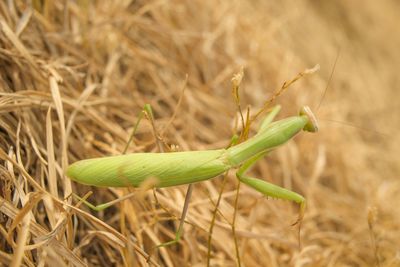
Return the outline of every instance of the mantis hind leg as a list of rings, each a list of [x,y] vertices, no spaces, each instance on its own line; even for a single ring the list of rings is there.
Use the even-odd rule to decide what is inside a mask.
[[[78,199],[79,201],[87,206],[91,209],[97,211],[101,211],[111,206],[130,198],[134,196],[136,194],[134,193],[133,192],[126,195],[108,202],[96,205],[93,204],[86,200],[86,197],[83,197],[83,198],[73,193],[72,195],[73,197]],[[91,193],[90,191],[89,196]]]
[[[169,246],[175,244],[179,242],[181,238],[183,233],[183,229],[184,223],[187,213],[189,207],[189,203],[192,195],[193,188],[193,184],[189,184],[185,198],[184,206],[183,207],[179,224],[178,228],[176,232],[175,237],[174,239],[167,242],[162,243],[154,247],[157,248]]]

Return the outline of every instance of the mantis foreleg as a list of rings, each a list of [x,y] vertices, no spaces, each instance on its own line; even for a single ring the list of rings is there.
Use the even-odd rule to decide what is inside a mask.
[[[242,165],[239,169],[236,174],[239,180],[249,186],[255,189],[266,196],[287,200],[293,201],[300,205],[299,217],[295,224],[301,222],[304,212],[306,205],[306,201],[304,197],[297,193],[287,189],[265,181],[255,178],[250,177],[245,175],[245,172],[251,168],[257,161],[266,155],[269,151],[263,151],[246,161]],[[306,126],[308,131],[314,132],[318,130],[318,125],[316,120],[311,111],[306,107],[302,107],[300,114],[303,115],[307,115],[310,119],[309,123]],[[264,120],[260,128],[259,133],[266,129],[279,110],[281,108],[277,105]]]
[[[300,205],[299,217],[295,224],[301,221],[303,217],[306,204],[306,201],[304,197],[297,193],[292,191],[260,179],[255,178],[245,175],[245,172],[251,168],[259,159],[265,156],[269,152],[265,151],[267,152],[262,152],[258,154],[244,163],[239,169],[236,174],[238,179],[242,182],[258,191],[266,196],[273,197],[271,198],[276,198],[293,201]]]

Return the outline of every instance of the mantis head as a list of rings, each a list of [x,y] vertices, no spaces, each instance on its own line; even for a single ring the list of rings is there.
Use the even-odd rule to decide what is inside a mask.
[[[304,126],[303,130],[305,131],[312,132],[318,132],[319,127],[318,122],[314,114],[308,106],[303,106],[300,110],[299,115],[302,116],[307,116],[308,120],[308,123]]]

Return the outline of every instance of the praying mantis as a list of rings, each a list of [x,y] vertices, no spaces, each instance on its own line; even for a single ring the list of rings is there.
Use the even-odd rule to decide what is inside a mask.
[[[153,120],[153,115],[150,104],[146,104],[135,126],[132,134],[122,155],[82,160],[74,163],[68,167],[66,174],[71,179],[79,183],[89,185],[101,187],[140,187],[147,181],[155,178],[152,182],[154,187],[161,188],[180,185],[189,184],[179,225],[174,239],[156,246],[157,247],[167,246],[179,242],[183,231],[183,227],[194,183],[214,178],[231,169],[237,169],[236,176],[239,181],[251,187],[265,196],[292,201],[299,204],[299,216],[295,224],[302,221],[306,205],[306,201],[304,197],[297,193],[263,180],[247,176],[246,172],[259,160],[275,148],[283,145],[301,131],[318,132],[318,121],[308,106],[301,107],[299,115],[273,122],[280,109],[279,105],[272,108],[262,122],[256,135],[238,144],[232,140],[232,145],[226,148],[211,150],[159,153],[139,153],[125,154],[127,147],[132,140],[143,114]],[[133,197],[133,192],[121,198],[95,206],[84,199],[78,197],[81,201],[94,210],[102,210],[118,202]],[[279,95],[292,83],[304,75],[315,71],[319,67],[317,66],[300,74],[289,83],[285,83],[269,102],[273,101],[275,97]],[[233,91],[237,104],[240,110],[238,90],[242,74],[233,79]]]
[[[250,168],[260,159],[273,149],[285,143],[302,130],[315,133],[318,129],[317,121],[309,107],[305,106],[300,111],[298,116],[294,116],[274,122],[272,120],[280,110],[280,106],[275,106],[263,121],[257,134],[244,142],[226,149],[181,152],[159,153],[137,153],[108,157],[82,160],[74,163],[68,167],[67,176],[73,180],[83,184],[104,187],[125,187],[129,186],[138,187],[151,176],[157,178],[156,187],[160,188],[185,184],[190,184],[213,178],[232,168],[238,168],[236,175],[239,181],[253,188],[266,196],[293,201],[300,205],[299,221],[303,216],[306,203],[305,198],[297,193],[259,179],[247,176],[246,171]],[[174,240],[160,245],[164,246],[178,242],[181,236],[184,216],[182,214],[181,223]],[[95,206],[85,201],[93,209],[99,210],[109,207],[113,202]],[[184,213],[186,213],[188,204],[185,202]]]

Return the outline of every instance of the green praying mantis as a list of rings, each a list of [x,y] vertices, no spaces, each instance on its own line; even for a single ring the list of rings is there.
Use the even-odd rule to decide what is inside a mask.
[[[295,223],[300,223],[303,217],[306,205],[306,201],[304,197],[297,193],[263,180],[247,176],[246,172],[259,160],[275,148],[284,144],[301,131],[318,132],[318,123],[315,116],[309,107],[305,106],[301,108],[299,114],[288,118],[273,122],[280,109],[279,105],[271,109],[262,122],[256,135],[247,139],[247,131],[252,120],[247,120],[246,125],[242,116],[244,135],[246,140],[238,144],[238,139],[231,141],[231,145],[222,149],[197,151],[159,153],[141,153],[125,154],[127,149],[135,134],[144,113],[150,119],[153,125],[154,117],[150,105],[146,104],[136,123],[122,155],[82,160],[74,163],[68,167],[66,174],[70,179],[83,184],[101,187],[141,187],[150,180],[154,187],[159,188],[188,184],[185,200],[179,225],[174,239],[156,246],[160,247],[175,244],[179,241],[183,232],[183,226],[192,192],[194,183],[210,179],[220,175],[231,169],[237,169],[236,174],[239,181],[251,187],[268,197],[292,201],[299,204],[299,217]],[[316,71],[320,67],[319,65],[300,73],[293,79],[282,86],[253,118],[253,119],[262,113],[270,103],[293,83],[303,76]],[[135,193],[131,193],[121,198],[95,206],[82,198],[76,197],[91,208],[98,211],[107,208],[116,203],[132,197]],[[241,115],[240,101],[238,92],[240,83],[243,76],[243,70],[232,78],[232,91]]]
[[[298,222],[302,219],[306,203],[305,198],[297,193],[265,181],[247,176],[246,172],[260,159],[273,149],[287,142],[302,130],[313,132],[319,131],[317,121],[310,108],[306,106],[300,109],[299,115],[273,122],[274,118],[280,110],[280,106],[275,106],[264,119],[256,135],[239,144],[223,149],[200,151],[174,152],[164,153],[137,153],[108,157],[81,160],[70,165],[67,170],[67,176],[73,180],[83,184],[104,187],[126,187],[130,186],[137,187],[141,186],[147,179],[155,177],[157,181],[154,186],[159,188],[189,184],[188,192],[186,197],[181,219],[175,239],[157,246],[166,246],[176,243],[180,240],[183,230],[183,224],[188,208],[188,204],[192,189],[191,184],[213,178],[233,168],[238,169],[236,175],[239,181],[253,188],[266,196],[297,202],[300,206]],[[80,199],[94,210],[102,210],[121,200],[131,197],[130,194],[120,199],[96,206],[91,204],[85,200]],[[145,110],[151,113],[150,106],[146,105]]]

